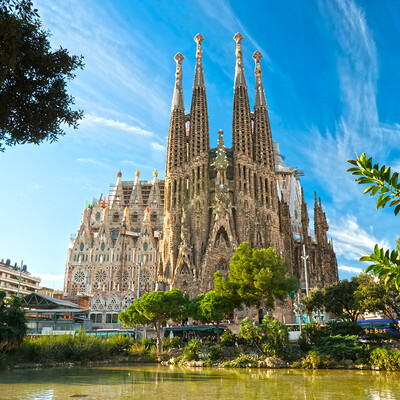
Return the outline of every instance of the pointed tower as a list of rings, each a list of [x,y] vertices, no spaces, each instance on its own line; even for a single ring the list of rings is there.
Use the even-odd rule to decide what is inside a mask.
[[[234,152],[236,157],[243,155],[247,156],[251,160],[253,160],[252,132],[251,125],[251,118],[249,102],[246,81],[244,71],[241,44],[243,37],[239,32],[234,37],[236,44],[236,63],[234,89],[233,112],[232,135],[232,143]]]
[[[196,64],[194,78],[190,118],[189,141],[189,147],[190,161],[197,156],[207,154],[210,148],[209,141],[209,129],[208,112],[206,94],[203,65],[202,62],[202,43],[205,39],[201,34],[197,34],[194,39],[197,44],[196,57]]]
[[[172,106],[168,140],[166,170],[166,177],[165,181],[166,185],[165,198],[165,213],[182,202],[183,182],[184,169],[187,158],[186,132],[185,125],[185,115],[183,98],[182,77],[182,62],[184,58],[181,53],[177,53],[174,58],[177,64],[176,69],[176,78]]]
[[[315,192],[314,215],[314,232],[316,241],[319,247],[328,247],[328,242],[327,236],[328,226],[326,216],[322,209],[321,200],[318,201],[316,192]]]
[[[307,203],[305,202],[303,188],[301,188],[301,234],[303,242],[304,243],[309,242],[309,219],[307,207]]]
[[[204,75],[202,60],[202,43],[204,39],[201,34],[197,34],[194,39],[197,44],[196,55],[196,64],[194,78],[191,107],[190,116],[189,141],[189,148],[190,170],[187,177],[188,195],[192,199],[207,192],[208,188],[208,155],[210,147],[209,140],[209,128],[208,113]]]
[[[113,209],[117,206],[122,204],[123,196],[123,192],[121,179],[122,175],[121,169],[120,168],[117,174],[117,179],[114,188],[113,188],[110,200],[110,209]]]
[[[273,145],[271,131],[266,99],[264,89],[262,78],[262,73],[260,61],[262,54],[257,50],[253,55],[255,62],[255,75],[256,81],[255,92],[254,115],[254,128],[253,143],[254,159],[256,163],[262,165],[270,171],[274,171],[274,158]]]
[[[182,82],[182,62],[184,58],[181,53],[177,53],[174,58],[177,64],[176,69],[176,76],[174,92],[172,104],[168,141],[166,171],[166,177],[173,170],[183,165],[186,160],[185,121],[185,117]]]
[[[176,65],[176,78],[172,105],[168,141],[165,184],[164,208],[163,237],[160,245],[161,253],[161,265],[159,271],[159,277],[162,289],[171,284],[177,257],[181,226],[180,217],[181,209],[186,193],[187,181],[186,177],[187,159],[187,147],[185,121],[185,115],[183,98],[182,77],[182,62],[184,58],[182,54],[178,53],[175,57]]]

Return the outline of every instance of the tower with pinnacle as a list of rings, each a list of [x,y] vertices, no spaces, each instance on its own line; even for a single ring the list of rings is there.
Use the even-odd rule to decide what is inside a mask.
[[[219,131],[216,147],[210,147],[209,118],[203,62],[203,35],[195,35],[196,57],[190,111],[185,111],[182,82],[184,56],[180,53],[175,55],[176,69],[167,146],[165,181],[159,179],[155,169],[152,182],[140,181],[140,172],[136,171],[134,181],[123,181],[120,171],[107,199],[90,205],[85,210],[76,238],[71,240],[66,269],[65,296],[72,298],[81,295],[89,295],[95,321],[101,310],[123,310],[127,303],[147,291],[177,288],[192,297],[213,289],[214,274],[217,270],[224,276],[228,275],[230,260],[236,248],[243,242],[249,242],[251,246],[259,248],[273,247],[285,260],[289,267],[289,274],[297,276],[303,289],[307,286],[321,288],[338,280],[337,264],[332,242],[327,239],[328,224],[320,199],[314,202],[314,236],[310,233],[308,212],[300,182],[302,172],[284,163],[279,151],[279,144],[273,141],[266,97],[262,76],[261,53],[256,50],[253,55],[255,66],[255,93],[253,110],[250,105],[243,60],[242,44],[243,36],[238,32],[234,37],[236,62],[234,76],[232,123],[232,148],[226,148],[223,129]],[[277,316],[287,322],[295,322],[291,304],[278,304]],[[307,256],[307,274],[304,265],[304,250]]]
[[[181,82],[177,72],[168,142],[166,181],[166,194],[171,189],[177,199],[165,205],[163,237],[160,243],[160,265],[158,277],[158,287],[163,290],[175,287],[193,295],[213,289],[214,272],[219,271],[226,276],[232,253],[241,242],[249,242],[252,246],[260,248],[273,247],[289,264],[290,273],[297,275],[303,286],[306,275],[301,257],[304,243],[311,255],[309,265],[314,273],[311,278],[317,287],[334,282],[337,278],[337,264],[332,245],[327,238],[327,222],[321,204],[317,204],[315,214],[315,241],[309,233],[308,215],[299,181],[301,172],[284,164],[279,152],[278,144],[273,142],[263,81],[261,64],[262,54],[258,51],[254,51],[255,71],[255,96],[253,111],[250,106],[243,60],[242,44],[243,37],[239,32],[234,36],[236,61],[234,80],[232,126],[232,149],[224,147],[223,130],[219,131],[217,148],[210,148],[206,86],[202,58],[203,52],[202,43],[204,39],[200,34],[196,35],[196,62],[190,113],[183,116],[186,127],[186,154],[179,158],[186,160],[171,169],[169,162],[177,153],[181,154],[181,142],[177,141],[176,132],[183,132],[182,120],[175,117],[177,106],[184,110]],[[176,148],[172,143],[179,143]]]

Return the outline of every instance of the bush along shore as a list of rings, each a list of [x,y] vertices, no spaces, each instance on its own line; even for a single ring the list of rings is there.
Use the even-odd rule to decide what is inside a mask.
[[[227,331],[221,336],[220,344],[210,341],[199,342],[196,338],[185,344],[179,337],[163,339],[163,350],[157,353],[155,341],[148,339],[136,340],[120,335],[112,337],[106,340],[87,335],[81,330],[76,336],[66,335],[43,336],[39,338],[25,337],[20,346],[6,352],[0,352],[0,368],[31,368],[60,366],[91,365],[119,363],[159,362],[164,365],[173,365],[187,367],[250,368],[292,368],[315,369],[325,368],[366,369],[400,371],[400,341],[395,338],[371,338],[367,341],[361,340],[358,326],[354,324],[333,324],[329,326],[321,327],[314,323],[308,324],[304,327],[298,343],[289,343],[286,326],[266,316],[261,325],[255,325],[248,319],[243,321],[239,336]]]

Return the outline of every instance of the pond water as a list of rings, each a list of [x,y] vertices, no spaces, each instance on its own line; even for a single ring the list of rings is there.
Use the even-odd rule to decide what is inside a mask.
[[[138,365],[130,366],[91,367],[81,367],[53,369],[5,371],[0,372],[0,399],[14,400],[87,399],[175,399],[233,399],[237,400],[278,399],[282,400],[291,399],[344,399],[348,400],[371,399],[400,399],[400,373],[388,372],[332,370],[307,371],[303,370],[229,369],[208,369],[196,368],[188,369],[156,365]]]

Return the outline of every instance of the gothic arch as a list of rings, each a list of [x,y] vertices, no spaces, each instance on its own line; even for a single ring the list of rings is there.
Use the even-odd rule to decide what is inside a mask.
[[[262,239],[261,234],[258,230],[257,235],[256,242],[258,246],[262,246]]]
[[[229,238],[227,233],[224,227],[222,226],[221,226],[218,231],[216,235],[215,241],[214,244],[215,245],[222,239],[225,241],[227,246],[229,246]]]

